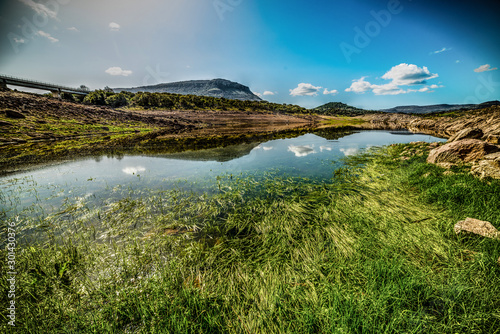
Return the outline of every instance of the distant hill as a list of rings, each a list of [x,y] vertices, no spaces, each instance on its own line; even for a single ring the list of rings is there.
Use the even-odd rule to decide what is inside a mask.
[[[212,97],[252,101],[262,101],[259,97],[252,93],[248,87],[238,83],[223,79],[215,79],[211,80],[197,80],[177,82],[130,88],[113,88],[113,91],[118,92],[125,91],[134,93],[141,92],[148,92],[169,93],[187,95],[207,96]]]
[[[310,110],[314,112],[318,114],[329,115],[355,116],[362,115],[373,112],[371,111],[358,108],[339,102],[332,102],[322,105]]]
[[[422,106],[413,105],[403,106],[399,106],[392,108],[379,110],[382,112],[395,113],[406,113],[421,114],[434,113],[445,112],[455,110],[465,109],[465,110],[485,108],[494,105],[500,105],[500,101],[491,101],[478,104],[442,104]]]

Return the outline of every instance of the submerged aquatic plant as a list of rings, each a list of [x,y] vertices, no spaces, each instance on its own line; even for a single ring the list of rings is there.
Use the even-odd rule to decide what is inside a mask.
[[[440,168],[425,164],[425,157],[416,156],[404,161],[397,158],[405,146],[395,146],[348,158],[346,167],[337,171],[331,180],[323,181],[280,175],[279,171],[244,175],[222,175],[216,180],[201,185],[203,192],[179,187],[167,190],[116,188],[110,198],[94,197],[74,198],[44,217],[45,228],[32,223],[30,233],[38,236],[19,248],[18,260],[19,326],[29,332],[41,327],[52,332],[228,332],[232,333],[251,332],[410,332],[414,333],[495,332],[500,328],[499,297],[500,269],[495,263],[500,253],[500,245],[494,240],[463,240],[454,236],[451,228],[457,216],[485,210],[479,218],[492,218],[500,206],[500,182],[482,182],[465,173],[445,177]],[[460,204],[450,210],[444,205],[455,201]],[[478,197],[468,200],[471,191]],[[4,290],[0,298],[5,303]]]

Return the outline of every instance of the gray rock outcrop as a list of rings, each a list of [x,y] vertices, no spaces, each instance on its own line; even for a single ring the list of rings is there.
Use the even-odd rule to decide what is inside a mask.
[[[496,179],[500,179],[500,152],[487,155],[481,160],[471,168],[471,174],[472,174],[481,178],[490,177]]]
[[[500,151],[500,147],[475,139],[465,139],[462,140],[451,142],[430,151],[427,161],[429,163],[456,163],[477,161],[489,154]]]
[[[481,139],[483,136],[483,132],[481,129],[475,128],[466,128],[460,131],[459,131],[448,139],[448,142],[452,142],[464,139]]]
[[[500,232],[489,222],[476,219],[472,218],[467,218],[463,221],[459,221],[454,227],[455,234],[463,234],[461,233],[469,234],[473,234],[478,235],[489,238],[500,238]]]

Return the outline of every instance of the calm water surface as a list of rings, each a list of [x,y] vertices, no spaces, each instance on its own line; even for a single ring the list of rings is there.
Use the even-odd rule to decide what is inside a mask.
[[[330,178],[335,169],[342,166],[341,158],[355,154],[369,147],[417,141],[446,141],[429,135],[417,134],[401,131],[394,132],[384,131],[362,131],[334,140],[329,140],[311,133],[294,138],[274,140],[261,143],[236,145],[224,148],[194,151],[158,156],[131,156],[90,158],[48,167],[26,173],[0,178],[2,197],[0,204],[9,217],[18,214],[35,203],[42,208],[44,214],[58,208],[64,201],[91,198],[102,200],[114,195],[117,188],[126,190],[130,194],[141,189],[169,189],[173,187],[192,187],[197,184],[205,184],[216,181],[220,175],[246,175],[270,171],[280,174],[318,179]]]

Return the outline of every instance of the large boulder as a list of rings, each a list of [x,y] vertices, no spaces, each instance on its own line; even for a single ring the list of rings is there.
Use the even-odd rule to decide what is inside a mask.
[[[500,152],[487,155],[481,160],[471,168],[471,174],[472,174],[481,178],[490,177],[496,179],[500,179]]]
[[[500,238],[500,232],[489,222],[476,219],[472,218],[467,218],[463,221],[459,221],[454,227],[455,234],[473,234],[478,235],[489,238]]]
[[[500,147],[475,139],[466,139],[462,140],[451,142],[430,151],[427,161],[429,163],[450,163],[473,162],[481,159],[486,155],[500,151]]]
[[[477,128],[466,128],[460,131],[459,131],[452,136],[448,139],[448,142],[452,142],[464,139],[478,139],[482,138],[484,134],[482,130]]]

